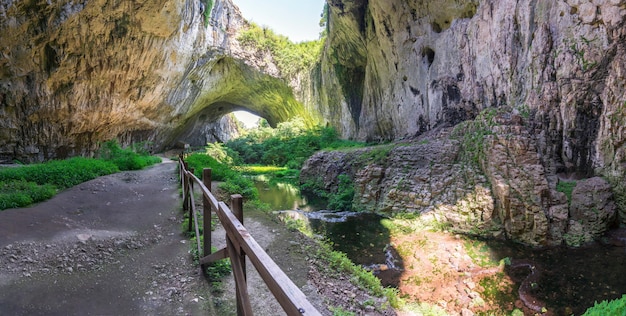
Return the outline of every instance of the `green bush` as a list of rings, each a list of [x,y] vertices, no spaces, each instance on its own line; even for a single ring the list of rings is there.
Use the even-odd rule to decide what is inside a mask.
[[[205,154],[193,154],[185,158],[189,168],[194,168],[194,174],[201,179],[202,170],[205,168],[212,168],[212,181],[224,181],[218,186],[222,191],[228,194],[240,194],[247,199],[258,199],[258,192],[254,185],[253,181],[245,177],[238,172],[227,165],[219,162],[215,159]]]
[[[245,135],[224,144],[237,154],[241,162],[248,164],[256,164],[280,166],[292,169],[300,169],[306,160],[316,152],[323,149],[336,149],[350,147],[364,147],[364,143],[340,140],[336,131],[332,128],[319,126],[311,128],[307,126],[302,118],[295,118],[289,121],[280,123],[275,130],[267,126],[260,126],[256,129],[251,130]]]
[[[343,174],[338,176],[339,185],[338,183],[337,193],[327,193],[328,203],[328,208],[334,210],[347,211],[351,211],[352,209],[354,194],[355,193],[353,184],[352,179],[348,176]]]
[[[621,297],[621,298],[610,301],[603,301],[599,303],[597,302],[584,313],[583,316],[594,316],[615,315],[626,316],[626,294]]]
[[[235,194],[241,194],[245,198],[250,200],[254,200],[258,199],[258,191],[254,185],[253,181],[239,174],[237,174],[219,185],[219,188],[224,192],[230,195]]]
[[[29,182],[22,180],[13,180],[15,181],[4,182],[0,182],[0,210],[11,208],[23,207],[31,204],[49,199],[56,194],[56,188],[52,185],[49,184],[39,185],[33,182]]]
[[[109,141],[102,144],[99,154],[99,157],[104,160],[112,162],[117,166],[119,170],[140,170],[150,165],[161,162],[161,158],[150,156],[148,152],[145,148],[144,144],[136,144],[126,149],[122,149],[116,141]]]
[[[64,160],[55,160],[44,163],[24,166],[15,168],[9,168],[0,170],[0,181],[22,180],[39,184],[39,185],[50,184],[54,185],[60,189],[64,189],[95,178],[104,175],[110,174],[119,171],[118,167],[111,162],[101,160],[77,157]]]
[[[194,174],[200,179],[202,175],[202,170],[205,168],[211,168],[211,176],[212,180],[217,181],[226,181],[234,176],[238,173],[230,168],[228,165],[221,163],[214,158],[208,155],[204,154],[193,154],[188,156],[185,160],[188,164],[188,167],[194,169]]]
[[[101,176],[110,174],[124,170],[136,170],[161,161],[159,157],[151,157],[145,149],[145,144],[136,144],[130,149],[121,149],[115,140],[103,144],[99,153],[100,159],[77,157],[64,160],[52,160],[48,162],[12,168],[0,168],[0,209],[19,207],[46,200],[55,195],[58,190],[65,189]]]
[[[573,189],[574,189],[576,185],[576,181],[559,181],[557,184],[557,188],[556,186],[557,191],[562,192],[567,196],[568,202],[569,203],[571,203]]]

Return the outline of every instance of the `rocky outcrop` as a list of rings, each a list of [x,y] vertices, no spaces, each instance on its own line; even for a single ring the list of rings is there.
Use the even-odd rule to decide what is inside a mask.
[[[36,161],[92,153],[99,143],[116,137],[123,143],[138,141],[152,141],[155,148],[162,148],[178,141],[188,142],[188,131],[200,121],[215,122],[232,110],[245,109],[264,117],[273,125],[294,116],[308,116],[303,107],[294,97],[291,88],[280,79],[268,54],[241,47],[237,41],[237,32],[247,25],[240,13],[230,0],[203,1],[191,0],[122,1],[100,0],[86,1],[4,0],[0,2],[0,133],[0,160]]]
[[[459,160],[460,140],[448,138],[449,129],[430,133],[428,137],[415,142],[385,145],[346,152],[320,152],[311,157],[304,165],[300,177],[300,182],[317,185],[319,189],[335,192],[338,184],[337,177],[342,174],[349,176],[353,179],[355,192],[354,203],[355,210],[380,212],[388,215],[409,212],[427,214],[444,226],[451,225],[455,230],[492,237],[501,235],[501,222],[496,213],[490,187],[485,176],[475,167]]]
[[[336,192],[339,175],[347,175],[353,179],[355,190],[353,205],[358,210],[393,214],[409,212],[418,214],[454,231],[488,237],[504,238],[534,246],[568,245],[577,246],[597,239],[615,224],[616,209],[611,188],[607,181],[597,177],[578,181],[569,201],[567,195],[549,184],[546,168],[542,164],[535,141],[529,134],[532,125],[525,117],[502,110],[483,111],[475,120],[462,123],[453,128],[440,129],[426,133],[414,140],[347,152],[319,152],[306,162],[301,172],[301,182],[317,185],[319,189]]]
[[[599,177],[594,177],[577,182],[572,194],[570,210],[569,229],[565,236],[566,242],[571,245],[578,245],[592,241],[600,237],[610,228],[615,225],[616,213],[616,207],[613,201],[613,195],[609,183],[605,180]]]
[[[581,230],[595,238],[605,230],[605,225],[586,225],[579,231],[565,194],[556,190],[559,179],[586,179],[601,175],[609,181],[618,209],[618,219],[626,224],[626,106],[626,0],[573,0],[545,2],[528,0],[424,1],[340,0],[329,1],[328,38],[322,60],[312,74],[309,93],[316,95],[326,119],[339,129],[343,136],[364,140],[386,140],[413,139],[433,130],[455,126],[461,130],[467,126],[459,123],[485,120],[478,115],[486,109],[498,109],[499,117],[489,125],[466,129],[464,134],[479,139],[480,147],[462,135],[460,154],[465,161],[473,160],[487,179],[486,183],[494,202],[494,215],[503,227],[502,232],[512,239],[535,245],[560,244],[566,237],[579,236]],[[394,173],[367,168],[362,171],[376,183],[390,182],[374,176],[394,177]],[[424,210],[417,202],[414,206],[402,204],[399,209]],[[440,171],[444,174],[453,167],[447,166]],[[397,183],[405,176],[395,174]],[[462,181],[451,187],[464,187]],[[416,187],[412,194],[419,194],[421,189]],[[403,193],[393,199],[404,200]],[[383,189],[381,197],[390,197]],[[382,210],[391,204],[380,204]],[[438,183],[436,176],[431,182]]]

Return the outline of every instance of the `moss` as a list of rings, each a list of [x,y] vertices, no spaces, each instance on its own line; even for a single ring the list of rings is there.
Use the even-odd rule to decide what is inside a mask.
[[[488,136],[493,134],[491,127],[495,124],[494,119],[498,112],[498,110],[494,108],[488,108],[483,110],[475,120],[462,122],[455,127],[451,135],[452,138],[460,139],[461,143],[461,147],[460,160],[472,164],[478,168],[485,157],[485,141]]]
[[[205,2],[205,9],[203,13],[204,15],[204,26],[207,27],[208,27],[212,9],[213,7],[213,0],[204,0]]]
[[[557,191],[565,193],[567,197],[568,201],[568,205],[571,204],[572,195],[573,189],[574,189],[576,185],[576,181],[559,181],[556,187]]]

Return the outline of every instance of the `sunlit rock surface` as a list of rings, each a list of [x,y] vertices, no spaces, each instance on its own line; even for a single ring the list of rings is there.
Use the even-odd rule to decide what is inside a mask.
[[[533,245],[559,244],[572,235],[598,236],[606,225],[615,225],[609,218],[600,226],[580,224],[582,233],[572,233],[578,225],[564,195],[555,189],[560,180],[574,181],[601,175],[609,181],[618,210],[618,220],[626,224],[626,30],[626,0],[599,1],[578,0],[556,1],[507,0],[499,1],[426,1],[340,0],[329,2],[328,39],[322,60],[312,74],[309,93],[315,95],[324,117],[346,137],[368,141],[411,139],[436,129],[456,126],[460,123],[473,120],[485,109],[495,108],[511,117],[517,117],[518,123],[499,123],[490,130],[481,147],[487,154],[479,158],[480,172],[487,177],[494,203],[495,215],[486,219],[497,218],[509,238]],[[462,184],[452,182],[449,189],[453,191]],[[406,210],[411,211],[417,208],[407,204]],[[440,182],[435,176],[430,184]],[[394,193],[402,201],[403,194]],[[367,200],[375,193],[366,193]],[[377,199],[390,198],[385,194]],[[421,150],[413,154],[419,158]]]
[[[189,135],[190,127],[198,122],[200,116],[211,122],[217,122],[222,115],[237,109],[246,109],[267,118],[272,125],[296,115],[306,115],[302,105],[294,99],[292,91],[277,75],[272,63],[262,53],[243,50],[236,41],[236,33],[245,23],[240,13],[230,0],[217,0],[211,8],[205,8],[204,1],[190,0],[121,1],[105,0],[14,0],[2,0],[0,6],[0,159],[33,161],[92,153],[101,141],[117,138],[124,143],[150,140],[155,148],[162,148],[188,137],[199,139],[208,135]],[[204,10],[210,10],[211,16],[205,24]]]

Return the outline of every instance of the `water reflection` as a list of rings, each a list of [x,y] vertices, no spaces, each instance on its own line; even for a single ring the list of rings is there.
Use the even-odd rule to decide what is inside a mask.
[[[396,251],[389,243],[390,238],[388,229],[381,224],[382,216],[372,213],[350,212],[338,212],[325,210],[325,201],[309,196],[302,195],[296,186],[288,183],[274,183],[258,177],[255,184],[259,192],[260,200],[271,205],[272,209],[285,212],[290,218],[305,220],[312,230],[332,243],[335,250],[345,253],[350,260],[374,271],[381,279],[384,285],[397,286],[402,268],[402,264]]]
[[[259,199],[263,202],[269,204],[273,209],[278,211],[289,210],[300,210],[308,212],[311,212],[319,210],[324,206],[322,201],[320,199],[313,197],[308,197],[301,194],[297,186],[286,182],[270,182],[269,179],[263,176],[256,177],[254,182],[259,194]]]
[[[491,241],[487,241],[491,249],[501,258],[507,257],[534,263],[541,271],[541,277],[536,281],[537,285],[532,294],[546,303],[549,310],[554,311],[554,315],[580,315],[596,301],[617,299],[626,291],[626,248],[600,244],[596,244],[574,249],[565,247],[558,247],[538,250],[510,243]],[[521,282],[525,275],[521,278],[510,271],[512,277]]]

